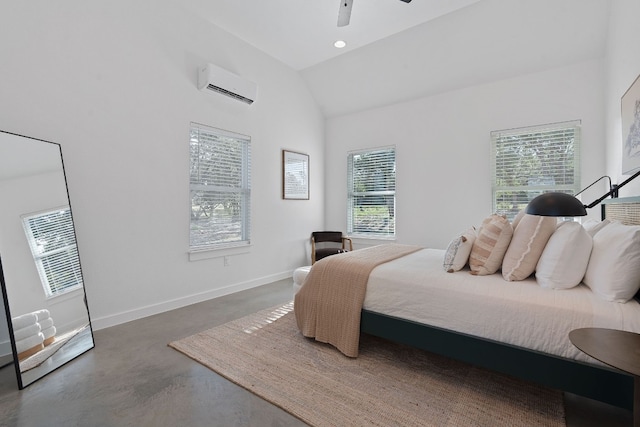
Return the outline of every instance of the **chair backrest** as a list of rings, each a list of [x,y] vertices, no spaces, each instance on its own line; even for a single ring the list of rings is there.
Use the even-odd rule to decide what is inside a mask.
[[[318,231],[312,232],[312,236],[316,243],[323,242],[331,242],[342,243],[342,232],[338,231]]]

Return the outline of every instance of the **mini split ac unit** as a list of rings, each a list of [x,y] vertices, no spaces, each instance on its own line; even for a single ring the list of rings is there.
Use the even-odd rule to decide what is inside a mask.
[[[251,105],[256,98],[257,91],[257,87],[256,83],[247,80],[213,64],[208,64],[199,68],[198,79],[198,87],[202,90],[209,90],[220,93]]]

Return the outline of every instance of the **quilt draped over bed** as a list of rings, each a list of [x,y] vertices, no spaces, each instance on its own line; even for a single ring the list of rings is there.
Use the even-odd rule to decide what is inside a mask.
[[[377,266],[417,251],[422,248],[417,246],[396,244],[385,244],[324,258],[313,265],[302,287],[295,296],[294,310],[298,326],[303,335],[334,346],[348,357],[358,357],[361,311],[370,272]]]

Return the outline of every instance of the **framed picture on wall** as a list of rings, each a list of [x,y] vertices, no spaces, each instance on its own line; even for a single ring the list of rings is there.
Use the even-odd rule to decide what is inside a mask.
[[[621,98],[622,147],[622,172],[625,174],[630,174],[636,171],[640,166],[640,76],[638,76],[630,87]]]
[[[282,195],[283,199],[305,200],[309,200],[309,155],[286,150],[282,150]]]

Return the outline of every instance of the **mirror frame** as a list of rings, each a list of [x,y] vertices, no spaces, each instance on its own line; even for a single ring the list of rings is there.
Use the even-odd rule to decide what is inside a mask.
[[[63,366],[95,347],[95,339],[88,305],[84,280],[84,274],[80,257],[80,250],[78,249],[77,254],[80,267],[80,275],[82,278],[82,302],[87,313],[88,331],[91,337],[91,344],[61,363],[25,384],[20,366],[13,325],[8,292],[2,260],[2,255],[0,252],[0,287],[2,295],[13,356],[13,362],[15,369],[19,389],[21,390],[43,378]],[[74,235],[73,237],[77,248],[78,246],[77,237],[69,193],[61,145],[57,143],[14,133],[0,130],[0,136],[5,135],[24,138],[35,142],[39,142],[56,145],[59,153],[66,194],[70,212]]]

